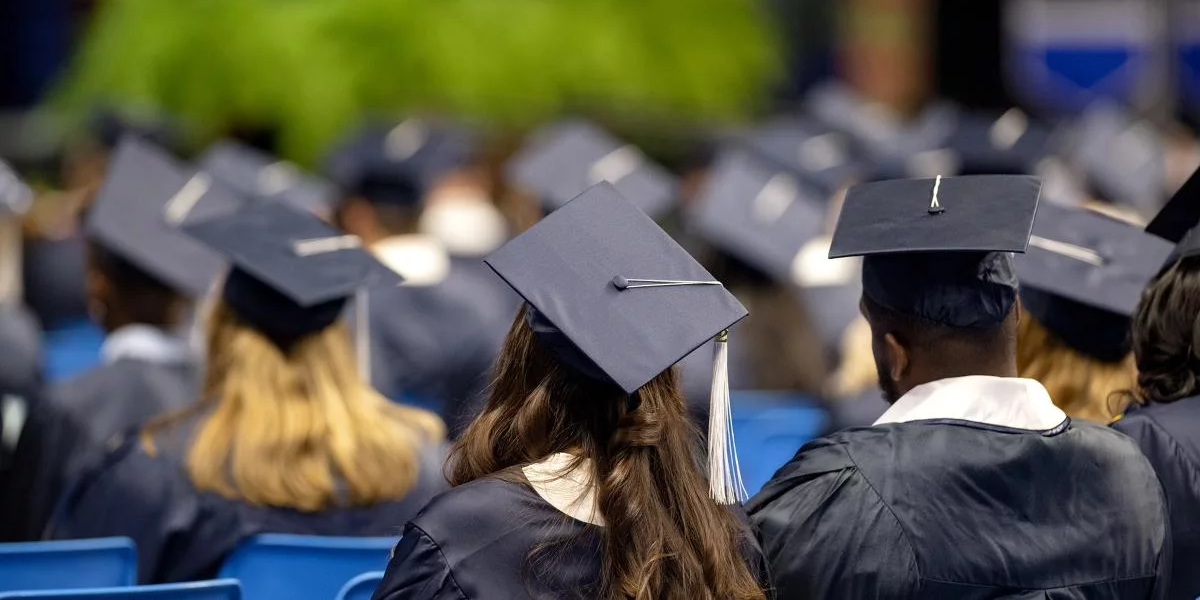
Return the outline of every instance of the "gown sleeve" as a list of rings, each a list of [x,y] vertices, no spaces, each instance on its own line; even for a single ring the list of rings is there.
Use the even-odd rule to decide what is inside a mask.
[[[425,531],[410,523],[406,528],[402,539],[394,549],[383,580],[371,600],[467,600],[466,596],[455,581],[453,573],[437,543]]]
[[[768,566],[774,596],[778,598],[814,598],[899,599],[916,597],[919,585],[915,555],[901,525],[858,469],[843,445],[818,441],[804,448],[746,508],[758,533]]]

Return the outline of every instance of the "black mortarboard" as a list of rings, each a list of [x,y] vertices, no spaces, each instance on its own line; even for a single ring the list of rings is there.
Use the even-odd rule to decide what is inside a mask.
[[[1029,176],[982,175],[946,178],[899,180],[859,184],[848,191],[831,245],[829,257],[863,256],[863,293],[873,301],[896,312],[946,326],[960,328],[991,328],[1004,321],[1016,300],[1018,285],[1011,252],[1025,252],[1040,194],[1040,180]]]
[[[677,180],[662,167],[652,162],[635,146],[622,142],[600,128],[582,120],[567,120],[555,124],[535,133],[507,165],[507,176],[520,186],[538,195],[548,212],[557,209],[589,187],[602,181],[612,183],[620,193],[649,215],[657,217],[673,205],[677,195]]]
[[[325,169],[346,194],[358,195],[372,201],[412,205],[420,202],[425,192],[441,177],[452,170],[468,165],[475,160],[478,152],[478,137],[467,127],[450,123],[416,118],[411,118],[398,123],[373,123],[358,129],[334,148],[326,160]]]
[[[956,153],[959,163],[959,173],[965,175],[998,174],[1037,174],[1041,162],[1051,154],[1052,130],[1038,123],[1032,122],[1026,114],[1018,109],[1012,109],[1000,115],[981,113],[971,113],[960,116],[948,143],[949,147]]]
[[[88,115],[86,127],[96,141],[108,149],[115,149],[125,137],[133,137],[142,139],[171,153],[176,153],[182,150],[184,136],[178,125],[161,115],[144,112],[134,113],[125,112],[110,108],[96,108]]]
[[[1200,169],[1197,169],[1159,211],[1146,227],[1147,232],[1173,243],[1178,243],[1183,240],[1188,232],[1195,228],[1200,221]]]
[[[708,183],[689,213],[689,222],[702,237],[714,245],[782,281],[791,281],[793,264],[797,255],[806,242],[821,233],[826,204],[820,193],[800,181],[792,173],[765,163],[742,151],[732,150],[721,155],[708,179]]]
[[[1106,361],[1117,361],[1128,353],[1130,317],[1136,308],[1146,284],[1156,273],[1172,249],[1171,244],[1127,223],[1081,208],[1066,208],[1047,204],[1039,208],[1028,253],[1017,260],[1023,306],[1042,324],[1062,340],[1077,350]]]
[[[1098,105],[1088,109],[1076,128],[1073,149],[1074,160],[1085,172],[1093,188],[1106,200],[1142,210],[1155,207],[1161,200],[1165,176],[1165,159],[1162,141],[1151,125],[1130,119],[1119,109],[1110,105]]]
[[[274,201],[281,201],[294,207],[324,216],[328,215],[337,198],[337,193],[332,184],[310,173],[301,170],[298,166],[241,143],[226,140],[215,143],[205,150],[197,161],[199,167],[244,196]]]
[[[229,257],[232,265],[221,296],[238,315],[282,346],[331,325],[341,313],[346,300],[363,286],[399,285],[401,278],[381,264],[363,248],[358,238],[340,234],[316,216],[279,203],[254,203],[233,214],[188,226],[185,232]]]
[[[746,147],[761,157],[779,166],[793,171],[820,191],[826,197],[852,182],[859,174],[859,166],[853,159],[852,139],[847,135],[830,129],[815,122],[795,117],[779,117],[752,129],[743,136]]]
[[[93,241],[179,291],[196,296],[203,295],[223,268],[224,262],[220,255],[182,233],[179,227],[231,212],[243,203],[242,197],[217,188],[206,174],[187,172],[164,152],[144,141],[130,137],[119,143],[104,182],[87,215],[86,227],[88,235]]]
[[[744,494],[732,455],[725,340],[721,333],[748,314],[745,307],[690,255],[610,183],[602,183],[588,189],[492,254],[484,261],[531,305],[530,323],[539,339],[565,363],[585,374],[611,381],[630,395],[712,338],[718,337],[710,426],[710,490],[715,498],[726,503]]]

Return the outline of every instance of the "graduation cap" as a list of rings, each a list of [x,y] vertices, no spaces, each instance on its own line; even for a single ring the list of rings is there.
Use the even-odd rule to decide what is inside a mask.
[[[826,197],[840,189],[858,176],[860,167],[854,159],[853,140],[847,135],[823,126],[813,121],[795,117],[780,117],[753,128],[742,136],[744,145],[762,158],[784,168],[789,169],[814,186]]]
[[[1200,236],[1188,234],[1193,232],[1200,221],[1200,169],[1198,169],[1168,201],[1146,227],[1145,231],[1176,245],[1176,250],[1173,254],[1170,262],[1184,256],[1189,256],[1200,253]]]
[[[1017,260],[1023,306],[1042,324],[1059,338],[1076,350],[1108,362],[1120,360],[1130,351],[1130,319],[1148,282],[1157,272],[1172,249],[1171,244],[1132,225],[1082,208],[1065,208],[1048,204],[1040,207],[1027,254]]]
[[[611,182],[620,193],[649,215],[657,216],[669,209],[677,198],[677,180],[662,167],[650,161],[637,147],[620,141],[607,132],[583,120],[566,120],[535,133],[507,164],[507,176],[519,185],[537,194],[547,211],[556,210],[589,187],[603,181]]]
[[[1074,160],[1084,171],[1093,188],[1107,200],[1142,210],[1154,207],[1160,202],[1165,178],[1165,160],[1163,142],[1150,124],[1129,119],[1117,106],[1101,104],[1088,109],[1076,127],[1073,150]]]
[[[490,255],[485,262],[530,304],[529,321],[539,340],[564,363],[582,374],[613,383],[630,395],[712,338],[717,337],[710,430],[710,490],[717,501],[730,502],[744,498],[730,427],[725,331],[748,314],[744,306],[692,257],[610,183],[593,186]]]
[[[1038,174],[1039,166],[1051,153],[1052,130],[1031,120],[1023,111],[1013,108],[999,116],[983,113],[971,113],[960,116],[955,129],[948,142],[949,147],[955,151],[960,162],[959,173],[965,175],[996,174]]]
[[[253,203],[234,213],[185,227],[187,233],[228,257],[232,265],[222,292],[223,300],[243,319],[283,348],[304,336],[322,330],[337,320],[348,298],[364,287],[398,285],[402,279],[366,251],[357,237],[340,234],[315,215],[278,203]]]
[[[344,193],[358,195],[372,201],[412,205],[419,203],[426,191],[448,172],[473,162],[478,152],[478,140],[470,129],[445,122],[411,118],[396,124],[370,124],[354,132],[331,152],[326,161],[326,171],[342,189]]]
[[[199,167],[239,193],[251,197],[283,202],[300,209],[324,216],[328,215],[337,197],[334,186],[321,178],[302,170],[298,166],[246,145],[228,140],[217,142],[205,150],[198,160]]]
[[[162,115],[148,112],[131,113],[117,110],[110,107],[104,107],[93,109],[87,117],[86,128],[104,148],[115,149],[127,136],[142,139],[151,144],[172,153],[177,153],[182,149],[184,135],[177,123],[173,122]]]
[[[218,188],[205,173],[188,173],[163,151],[140,139],[128,137],[119,144],[104,182],[87,215],[86,232],[93,241],[175,289],[193,296],[202,296],[223,268],[224,262],[220,256],[180,231],[179,227],[234,211],[243,201],[241,197]]]
[[[1040,180],[1029,176],[982,175],[944,178],[899,180],[859,184],[848,191],[830,249],[829,257],[863,256],[863,293],[875,302],[898,313],[954,328],[993,328],[1004,321],[1016,301],[1018,286],[1012,253],[1026,250],[1040,193]]]

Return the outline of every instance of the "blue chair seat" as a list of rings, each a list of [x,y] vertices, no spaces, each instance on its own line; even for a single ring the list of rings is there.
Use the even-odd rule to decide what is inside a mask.
[[[376,589],[380,584],[384,576],[384,572],[380,571],[374,571],[360,575],[350,580],[342,589],[335,600],[370,600]]]
[[[116,537],[110,538],[0,544],[0,591],[68,589],[132,586],[136,581],[137,560],[134,542],[129,538]]]
[[[363,537],[334,537],[276,534],[263,534],[251,538],[239,546],[226,560],[220,571],[220,577],[237,579],[241,582],[243,593],[248,600],[329,600],[335,597],[347,582],[360,574],[381,570],[386,567],[391,549],[398,543],[398,538]]]
[[[828,412],[813,400],[790,392],[756,391],[735,391],[731,393],[732,417],[739,464],[746,489],[752,495],[759,491],[775,472],[795,455],[800,447],[823,432],[830,420]]]
[[[239,584],[234,580],[217,580],[198,582],[130,587],[93,588],[72,590],[52,590],[0,593],[0,600],[158,600],[241,600],[242,596]]]

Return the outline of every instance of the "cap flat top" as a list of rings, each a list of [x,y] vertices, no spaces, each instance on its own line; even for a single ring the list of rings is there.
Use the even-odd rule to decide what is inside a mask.
[[[690,215],[690,224],[708,241],[782,281],[791,281],[793,263],[806,242],[820,235],[825,217],[825,204],[818,193],[790,173],[767,164],[743,151],[733,150],[722,153],[709,177],[709,183],[698,199]]]
[[[994,251],[1023,252],[1027,244],[1037,209],[1041,183],[1036,177],[1005,175],[977,175],[972,176],[898,180],[859,184],[849,190],[840,214],[829,254],[830,258],[860,255],[918,252],[987,252]],[[937,207],[933,204],[935,183],[937,188]]]
[[[288,162],[246,145],[228,140],[223,140],[215,143],[204,151],[197,160],[199,167],[239,193],[251,197],[282,201],[300,209],[325,214],[336,200],[336,191],[331,183]]]
[[[225,261],[221,255],[182,232],[179,227],[232,212],[244,202],[241,197],[220,188],[204,173],[193,174],[179,167],[169,155],[146,142],[128,136],[119,144],[104,182],[88,213],[86,229],[93,240],[179,291],[196,296],[204,294],[224,267]]]
[[[1140,228],[1084,209],[1046,205],[1040,209],[1028,252],[1017,260],[1018,273],[1022,286],[1047,292],[1083,304],[1127,316],[1132,314],[1148,281],[1154,276],[1173,249],[1170,243],[1144,232]]]
[[[1186,234],[1200,223],[1200,169],[1197,169],[1184,184],[1166,203],[1146,227],[1147,232],[1173,243],[1177,243],[1183,240]]]
[[[633,203],[622,196],[610,183],[595,185],[486,258],[487,264],[568,338],[575,346],[626,392],[633,392],[720,332],[747,315],[746,310],[722,285],[697,285],[618,289],[614,278],[697,281],[712,282],[713,277]]]
[[[280,203],[254,203],[233,214],[191,225],[185,228],[188,234],[226,255],[235,266],[303,307],[351,295],[360,287],[368,285],[399,285],[400,277],[384,267],[360,245],[356,237],[343,235],[315,216]]]
[[[526,144],[507,164],[508,176],[520,185],[537,194],[547,210],[556,210],[589,187],[606,180],[644,212],[655,217],[671,207],[676,199],[677,182],[669,172],[649,159],[635,146],[622,142],[607,132],[583,120],[568,120],[557,123],[534,134]]]

